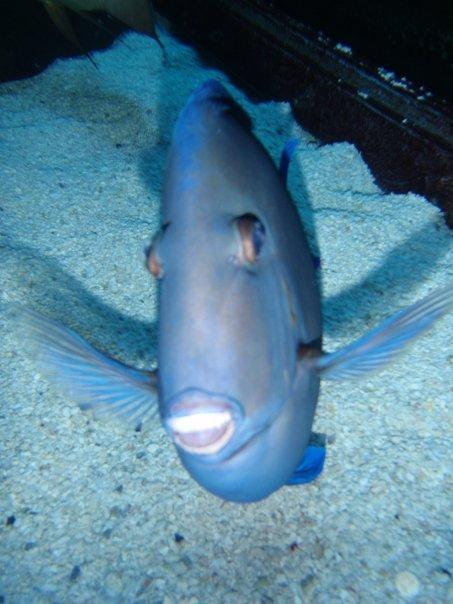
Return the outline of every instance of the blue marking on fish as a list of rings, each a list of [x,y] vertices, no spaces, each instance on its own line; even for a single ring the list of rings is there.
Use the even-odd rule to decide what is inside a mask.
[[[310,483],[318,477],[323,470],[326,454],[325,446],[316,446],[309,444],[305,450],[302,460],[289,479],[286,484],[289,485],[297,485]]]
[[[279,172],[283,182],[286,184],[287,182],[288,173],[289,165],[294,155],[296,150],[299,143],[299,139],[291,139],[286,143],[280,158],[279,168]]]
[[[309,444],[321,379],[343,379],[361,376],[381,368],[453,306],[453,286],[441,289],[386,320],[382,325],[340,351],[328,355],[321,350],[322,329],[320,300],[312,259],[301,222],[277,169],[252,133],[249,120],[220,83],[211,80],[198,87],[190,97],[177,122],[170,152],[162,202],[163,227],[148,252],[147,264],[152,274],[160,279],[158,371],[137,371],[101,354],[67,328],[32,311],[21,310],[22,321],[35,347],[39,367],[84,409],[92,409],[96,414],[110,413],[140,425],[156,408],[185,468],[200,485],[223,499],[239,502],[259,501],[286,484],[301,484],[317,478],[323,467],[326,449]]]

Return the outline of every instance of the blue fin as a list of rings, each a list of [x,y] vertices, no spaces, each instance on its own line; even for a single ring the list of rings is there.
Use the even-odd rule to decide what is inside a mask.
[[[108,414],[128,420],[138,426],[149,416],[157,410],[157,380],[155,372],[142,371],[131,368],[105,356],[96,350],[75,333],[58,322],[26,309],[20,309],[18,315],[19,322],[23,329],[25,339],[32,344],[38,369],[72,399],[76,401],[83,410],[92,409],[96,415]]]
[[[323,469],[326,455],[326,450],[324,446],[308,445],[302,458],[301,462],[287,482],[286,485],[297,485],[309,483],[315,480],[321,473]]]
[[[279,171],[282,181],[286,185],[287,181],[288,171],[289,165],[294,155],[296,149],[299,143],[298,139],[290,139],[285,145],[280,158]]]
[[[379,369],[394,359],[403,349],[406,344],[420,335],[432,326],[434,322],[453,308],[453,284],[436,291],[414,304],[390,317],[379,326],[370,331],[357,341],[336,352],[319,356],[308,356],[302,361],[308,363],[324,378],[336,380],[361,376]]]

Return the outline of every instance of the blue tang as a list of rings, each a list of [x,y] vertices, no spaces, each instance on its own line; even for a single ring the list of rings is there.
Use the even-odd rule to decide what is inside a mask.
[[[246,502],[261,500],[284,485],[310,482],[322,472],[325,454],[323,443],[313,442],[312,427],[321,379],[350,379],[376,370],[393,359],[400,350],[453,306],[453,286],[441,289],[393,316],[355,342],[332,354],[323,352],[321,307],[315,266],[299,216],[283,183],[291,147],[282,158],[280,173],[251,131],[251,121],[220,83],[211,79],[198,87],[190,97],[175,126],[166,175],[162,204],[162,227],[147,253],[147,267],[160,282],[158,333],[158,371],[134,370],[100,353],[69,329],[32,311],[23,311],[23,318],[37,350],[40,370],[60,385],[84,409],[114,414],[139,424],[158,407],[163,425],[174,443],[183,466],[202,487],[227,501]]]

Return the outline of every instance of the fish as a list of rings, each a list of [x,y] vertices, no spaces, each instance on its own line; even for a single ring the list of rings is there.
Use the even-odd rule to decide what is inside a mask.
[[[326,451],[325,442],[312,432],[321,380],[345,380],[365,376],[387,365],[412,341],[453,308],[453,283],[437,290],[395,314],[348,346],[330,353],[323,350],[321,303],[317,271],[301,220],[285,186],[286,158],[279,171],[263,146],[254,135],[250,118],[218,80],[208,80],[193,90],[174,127],[162,197],[162,225],[146,253],[146,266],[159,285],[157,369],[144,371],[129,367],[102,353],[60,322],[23,308],[22,319],[40,371],[86,410],[123,419],[138,427],[157,411],[184,467],[199,485],[222,500],[240,503],[259,502],[285,485],[299,485],[313,482],[323,470]]]
[[[159,46],[163,49],[162,43],[157,33],[155,25],[155,17],[152,3],[148,0],[40,0],[55,25],[68,41],[82,53],[87,55],[91,62],[95,63],[91,56],[82,46],[72,25],[68,11],[72,11],[101,27],[98,23],[86,13],[93,11],[103,11],[114,17],[133,30],[147,35],[155,39]]]

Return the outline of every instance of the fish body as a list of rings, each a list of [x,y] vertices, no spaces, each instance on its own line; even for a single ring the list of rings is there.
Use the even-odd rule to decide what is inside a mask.
[[[281,163],[280,173],[252,133],[249,119],[219,82],[210,80],[193,91],[175,126],[166,175],[162,205],[162,228],[148,252],[147,267],[160,281],[157,372],[132,369],[104,355],[63,325],[27,309],[20,312],[41,371],[56,383],[83,408],[109,414],[140,424],[158,407],[163,424],[174,443],[183,465],[200,485],[225,500],[240,502],[259,501],[286,484],[303,484],[316,478],[323,469],[325,450],[310,439],[321,379],[348,379],[374,372],[392,360],[404,347],[453,307],[452,284],[401,310],[348,346],[331,354],[321,351],[322,328],[320,302],[314,264],[300,220],[281,178],[287,172],[287,156]]]
[[[321,342],[320,299],[310,252],[300,220],[272,160],[251,132],[247,118],[221,85],[209,80],[192,94],[175,127],[162,202],[163,231],[151,254],[162,267],[158,347],[160,413],[171,434],[183,421],[174,420],[184,414],[210,414],[213,426],[223,411],[225,423],[216,430],[211,428],[208,419],[205,431],[186,432],[176,443],[182,462],[196,480],[210,491],[229,500],[247,501],[264,497],[287,481],[300,461],[309,440],[319,387],[319,377],[298,364],[298,346]],[[231,438],[221,449],[214,451],[216,435],[232,428]],[[253,248],[248,259],[245,238]],[[247,227],[258,231],[248,239]],[[191,441],[199,442],[201,446],[191,446]]]

